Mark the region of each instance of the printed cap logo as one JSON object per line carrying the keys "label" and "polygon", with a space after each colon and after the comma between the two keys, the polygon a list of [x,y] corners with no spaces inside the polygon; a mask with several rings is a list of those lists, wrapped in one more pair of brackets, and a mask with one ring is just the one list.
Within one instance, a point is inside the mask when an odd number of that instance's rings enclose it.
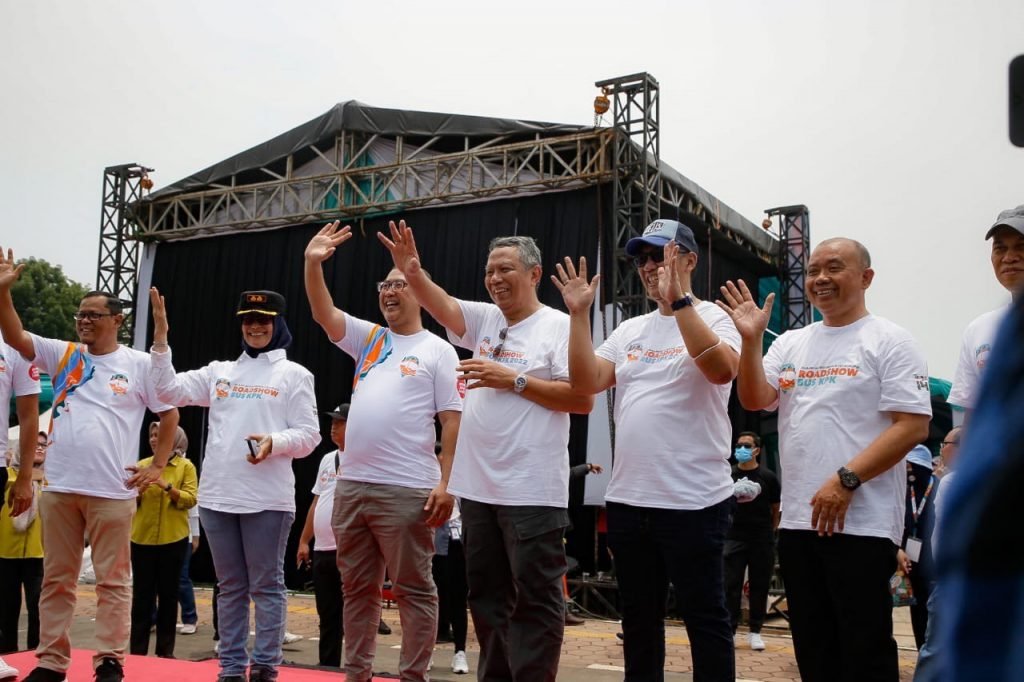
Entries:
{"label": "printed cap logo", "polygon": [[663,221],[658,220],[651,223],[644,231],[643,236],[647,236],[654,233],[660,233],[664,224]]}
{"label": "printed cap logo", "polygon": [[267,303],[267,296],[262,294],[253,294],[251,293],[246,295],[246,299],[247,303]]}

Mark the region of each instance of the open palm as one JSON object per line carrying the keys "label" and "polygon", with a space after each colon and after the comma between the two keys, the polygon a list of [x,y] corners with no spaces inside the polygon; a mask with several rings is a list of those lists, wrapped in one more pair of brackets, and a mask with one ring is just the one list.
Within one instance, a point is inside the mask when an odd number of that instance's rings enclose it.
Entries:
{"label": "open palm", "polygon": [[422,265],[411,227],[407,226],[404,220],[400,220],[397,226],[393,220],[389,222],[390,239],[378,231],[378,238],[391,254],[395,268],[407,276],[417,273]]}
{"label": "open palm", "polygon": [[324,226],[310,241],[305,250],[305,259],[320,263],[331,257],[338,246],[352,237],[351,227],[347,225],[339,229],[340,221],[335,221]]}
{"label": "open palm", "polygon": [[587,278],[587,269],[585,257],[580,257],[578,273],[570,258],[566,256],[564,264],[556,264],[557,275],[550,276],[552,281],[561,293],[566,306],[570,313],[576,313],[588,310],[592,304],[596,295],[600,275],[595,275],[589,282]]}
{"label": "open palm", "polygon": [[24,267],[24,264],[19,265],[15,265],[13,250],[9,248],[4,258],[3,249],[0,249],[0,289],[5,289],[10,287],[17,281],[21,271]]}
{"label": "open palm", "polygon": [[763,308],[758,306],[749,289],[743,280],[737,280],[736,284],[729,280],[720,288],[724,301],[717,301],[718,306],[729,314],[742,338],[746,340],[753,340],[762,336],[769,323],[774,299],[774,293],[768,295]]}

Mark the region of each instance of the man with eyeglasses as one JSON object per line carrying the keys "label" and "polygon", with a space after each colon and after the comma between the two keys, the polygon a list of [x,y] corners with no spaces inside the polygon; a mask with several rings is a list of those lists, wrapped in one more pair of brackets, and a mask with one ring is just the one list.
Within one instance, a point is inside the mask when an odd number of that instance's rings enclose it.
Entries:
{"label": "man with eyeglasses", "polygon": [[[615,461],[606,495],[609,549],[613,552],[621,602],[626,681],[659,680],[664,678],[666,598],[671,581],[691,644],[695,680],[735,680],[733,633],[725,598],[722,554],[735,502],[729,460],[732,428],[727,409],[731,384],[738,370],[740,338],[731,319],[715,305],[692,295],[692,277],[700,256],[692,228],[682,222],[660,218],[625,245],[649,297],[658,310],[622,322],[595,352],[591,340],[590,309],[596,294],[597,275],[588,282],[585,259],[580,259],[579,272],[568,257],[554,279],[572,316],[569,351],[570,382],[591,395],[615,387]],[[696,225],[695,215],[683,219]]]}
{"label": "man with eyeglasses", "polygon": [[[432,575],[433,529],[448,520],[455,500],[447,491],[461,415],[464,385],[456,370],[457,356],[453,347],[422,327],[421,310],[402,273],[393,269],[377,286],[379,305],[386,327],[356,318],[335,307],[321,267],[353,234],[336,221],[325,226],[310,241],[305,252],[305,287],[314,318],[334,344],[357,361],[342,464],[337,480],[332,521],[343,588],[346,680],[364,682],[370,680],[381,605],[381,590],[386,566],[403,625],[399,672],[402,680],[426,680],[436,632],[438,598]],[[435,415],[441,424],[441,453],[435,457]]]}
{"label": "man with eyeglasses", "polygon": [[[179,412],[158,400],[149,377],[150,355],[118,344],[118,332],[124,319],[121,301],[107,292],[91,291],[83,297],[75,314],[78,343],[40,337],[24,330],[11,299],[11,289],[24,266],[15,264],[11,249],[5,255],[0,251],[0,330],[10,347],[51,375],[54,391],[47,485],[40,500],[40,514],[43,520],[44,577],[40,601],[40,644],[36,652],[39,663],[26,679],[32,682],[58,682],[65,679],[70,662],[71,643],[68,635],[76,604],[76,588],[86,534],[90,541],[98,585],[96,623],[97,650],[92,660],[97,682],[117,682],[123,678],[123,664],[129,637],[131,595],[130,533],[138,492],[158,480],[170,456]],[[153,464],[130,474],[130,469],[138,460],[139,435],[147,408],[157,414],[161,425]]]}
{"label": "man with eyeglasses", "polygon": [[474,354],[458,366],[470,386],[450,489],[460,498],[471,614],[481,647],[478,679],[540,682],[555,679],[564,631],[564,605],[561,580],[567,568],[562,536],[568,524],[568,463],[569,413],[589,414],[593,399],[569,385],[567,357],[568,316],[541,303],[536,292],[542,275],[541,254],[533,239],[525,236],[497,237],[490,242],[483,281],[493,303],[457,300],[426,276],[411,229],[403,222],[390,224],[390,237],[378,234],[419,303],[448,331],[449,340]]}
{"label": "man with eyeglasses", "polygon": [[[1009,303],[995,310],[984,313],[972,321],[966,328],[963,334],[960,353],[948,399],[949,403],[963,408],[969,414],[974,408],[981,379],[999,325],[1006,316],[1010,307]],[[1010,293],[1012,300],[1016,300],[1024,289],[1024,205],[1001,212],[996,221],[985,234],[985,240],[992,240],[990,258],[995,276],[1000,285]]]}

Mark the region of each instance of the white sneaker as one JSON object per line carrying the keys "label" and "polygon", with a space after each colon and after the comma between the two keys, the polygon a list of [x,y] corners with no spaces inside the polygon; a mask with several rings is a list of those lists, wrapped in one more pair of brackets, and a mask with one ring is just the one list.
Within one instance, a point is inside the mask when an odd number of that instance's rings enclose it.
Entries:
{"label": "white sneaker", "polygon": [[292,633],[285,631],[282,642],[284,644],[291,644],[299,641],[305,638],[303,635]]}
{"label": "white sneaker", "polygon": [[464,651],[456,651],[453,657],[451,667],[453,673],[460,674],[465,674],[469,673],[469,668],[467,658]]}
{"label": "white sneaker", "polygon": [[5,662],[1,656],[0,659],[0,680],[5,680],[11,678],[15,678],[19,675],[19,671]]}
{"label": "white sneaker", "polygon": [[193,623],[187,623],[181,625],[179,630],[180,634],[185,635],[191,635],[196,633],[197,629],[197,624]]}
{"label": "white sneaker", "polygon": [[751,649],[757,651],[762,651],[766,649],[766,645],[761,636],[760,633],[751,632],[748,636],[748,641]]}

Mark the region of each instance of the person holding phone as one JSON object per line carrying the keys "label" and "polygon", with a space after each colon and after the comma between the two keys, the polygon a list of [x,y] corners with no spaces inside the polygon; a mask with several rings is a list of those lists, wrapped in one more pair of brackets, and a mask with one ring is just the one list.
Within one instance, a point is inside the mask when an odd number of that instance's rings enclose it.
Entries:
{"label": "person holding phone", "polygon": [[[293,459],[308,456],[320,442],[312,373],[285,357],[292,338],[284,317],[285,299],[275,291],[246,291],[241,294],[236,314],[241,324],[243,353],[235,360],[214,362],[195,370],[175,374],[168,339],[168,322],[164,299],[154,287],[150,295],[154,327],[151,379],[161,399],[172,405],[209,407],[209,425],[198,503],[218,579],[218,626],[220,637],[220,681],[245,682],[247,666],[249,682],[275,681],[282,658],[282,641],[287,607],[284,580],[284,547],[295,515]],[[250,600],[255,603],[255,642],[250,659],[246,649]]]}

